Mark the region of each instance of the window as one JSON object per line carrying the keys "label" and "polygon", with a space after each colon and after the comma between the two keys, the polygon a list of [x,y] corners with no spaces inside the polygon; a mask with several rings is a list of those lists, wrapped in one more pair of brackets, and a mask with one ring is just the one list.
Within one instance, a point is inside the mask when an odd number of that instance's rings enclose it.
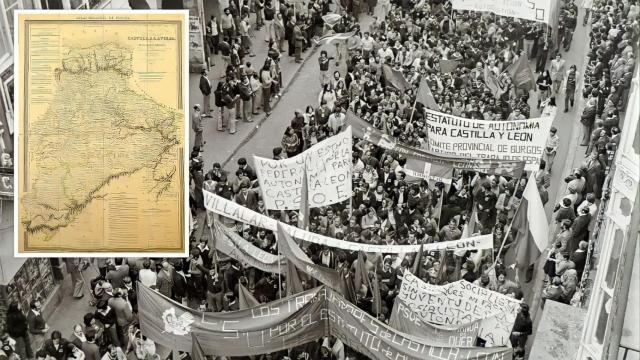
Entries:
{"label": "window", "polygon": [[[4,59],[4,57],[8,56],[12,56],[12,34],[11,29],[5,20],[1,26],[0,24],[0,59]],[[4,4],[0,3],[0,7],[2,7],[3,16],[0,20],[4,20],[5,15],[4,8]]]}
{"label": "window", "polygon": [[42,9],[63,9],[62,1],[60,0],[40,0]]}
{"label": "window", "polygon": [[3,34],[0,46],[0,58],[4,55],[7,50],[12,52],[14,28],[14,14],[15,10],[26,9],[34,9],[33,0],[0,0],[0,7],[2,11],[2,21],[3,23],[0,30]]}
{"label": "window", "polygon": [[86,10],[88,9],[88,5],[86,1],[82,0],[70,0],[70,4],[72,9],[82,10]]}
{"label": "window", "polygon": [[623,231],[617,228],[614,234],[612,247],[611,252],[609,258],[607,270],[605,278],[605,285],[608,290],[613,290],[616,280],[616,276],[619,262],[621,254],[624,237]]}
{"label": "window", "polygon": [[611,309],[611,296],[605,292],[603,295],[602,301],[599,309],[599,313],[597,319],[597,326],[595,330],[595,336],[598,344],[603,345],[606,332],[608,319]]}

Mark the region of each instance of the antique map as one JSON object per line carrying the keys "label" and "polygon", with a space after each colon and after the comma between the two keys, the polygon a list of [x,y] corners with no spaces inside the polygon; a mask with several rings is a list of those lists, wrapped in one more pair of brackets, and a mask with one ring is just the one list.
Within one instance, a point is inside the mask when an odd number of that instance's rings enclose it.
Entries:
{"label": "antique map", "polygon": [[185,253],[185,145],[187,47],[186,39],[187,12],[19,12],[16,66],[18,109],[17,113],[19,153],[18,203],[18,247],[20,253],[93,252],[142,252]]}

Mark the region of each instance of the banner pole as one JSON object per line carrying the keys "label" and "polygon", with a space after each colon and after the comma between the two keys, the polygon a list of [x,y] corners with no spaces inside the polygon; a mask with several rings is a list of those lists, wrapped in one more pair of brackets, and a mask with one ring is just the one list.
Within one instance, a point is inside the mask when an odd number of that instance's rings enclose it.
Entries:
{"label": "banner pole", "polygon": [[278,290],[279,295],[279,299],[283,298],[282,297],[282,283],[281,276],[282,272],[281,267],[281,261],[280,259],[281,255],[279,247],[278,248],[278,280],[279,292]]}
{"label": "banner pole", "polygon": [[213,249],[213,253],[214,269],[217,274],[218,272],[218,257],[217,248],[215,245],[215,241],[213,233],[212,227],[209,227],[211,236]]}

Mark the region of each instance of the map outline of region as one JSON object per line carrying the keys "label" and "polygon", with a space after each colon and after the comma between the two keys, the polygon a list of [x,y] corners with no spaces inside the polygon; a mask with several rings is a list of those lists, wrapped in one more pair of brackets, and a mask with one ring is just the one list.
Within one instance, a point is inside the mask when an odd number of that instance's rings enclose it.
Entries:
{"label": "map outline of region", "polygon": [[[29,245],[30,236],[49,232],[54,239],[58,230],[77,225],[78,218],[87,215],[83,214],[84,209],[93,206],[100,210],[98,203],[103,204],[102,213],[105,218],[107,197],[116,198],[120,196],[122,201],[131,201],[125,192],[109,194],[109,186],[123,179],[137,177],[152,181],[143,182],[138,180],[137,185],[145,188],[150,196],[155,190],[155,201],[159,204],[165,200],[165,194],[170,193],[167,201],[177,204],[178,219],[174,220],[180,232],[172,233],[171,244],[149,244],[135,247],[128,247],[123,251],[130,256],[161,252],[158,256],[181,256],[187,253],[186,241],[188,233],[187,198],[185,188],[188,178],[185,167],[189,156],[184,149],[188,143],[187,121],[188,117],[187,80],[186,67],[188,63],[187,42],[188,11],[105,12],[79,11],[19,11],[16,17],[16,29],[24,30],[23,43],[17,41],[19,31],[16,31],[16,44],[21,44],[20,50],[16,52],[16,74],[20,74],[24,82],[18,82],[16,88],[23,96],[15,110],[19,128],[15,135],[19,148],[16,174],[22,175],[23,179],[15,179],[18,185],[17,198],[15,202],[15,256],[47,256],[65,251],[72,252],[76,255],[102,253],[107,257],[111,253],[123,254],[119,246],[92,247],[88,252],[86,247],[59,243],[67,239],[56,239],[57,245]],[[32,67],[29,49],[29,22],[38,21],[50,23],[94,24],[98,27],[105,27],[114,22],[123,23],[131,23],[135,26],[145,26],[149,29],[160,24],[170,24],[176,28],[175,37],[129,36],[129,40],[138,40],[145,43],[146,48],[152,48],[152,41],[177,40],[176,62],[178,70],[173,74],[177,79],[176,106],[169,106],[146,92],[139,82],[142,72],[133,77],[134,49],[128,49],[126,45],[109,39],[95,42],[85,47],[59,46],[70,51],[58,63],[55,73],[56,88],[44,115],[37,117],[39,122],[44,122],[51,109],[62,108],[66,111],[75,110],[89,119],[85,123],[82,116],[71,116],[71,121],[93,130],[92,126],[101,125],[96,119],[100,118],[112,127],[97,130],[98,135],[102,130],[102,147],[93,144],[102,154],[102,176],[90,177],[88,181],[98,181],[97,185],[80,186],[78,177],[71,176],[71,183],[78,186],[70,191],[66,187],[67,181],[60,181],[60,193],[65,196],[79,189],[85,192],[86,197],[79,196],[80,201],[72,196],[63,201],[59,198],[53,197],[53,203],[38,202],[40,209],[50,210],[47,219],[39,214],[25,213],[34,208],[24,205],[36,202],[38,195],[31,198],[20,190],[35,188],[32,183],[36,183],[28,172],[33,153],[43,157],[40,164],[47,163],[46,155],[46,135],[39,134],[38,145],[29,145],[29,136],[36,137],[29,128],[30,114],[29,71],[19,72],[19,64],[28,69]],[[143,158],[142,163],[133,168],[124,166],[120,172],[106,165],[105,158],[109,159],[112,165],[122,165],[114,158],[105,155],[105,136],[116,138],[120,136],[132,146],[144,151],[134,152],[132,164],[138,155]],[[86,85],[88,81],[92,86],[80,87],[75,92],[90,98],[91,90],[103,95],[103,101],[112,100],[108,95],[113,96],[112,89],[118,99],[123,100],[125,95],[131,96],[138,101],[126,100],[119,103],[115,101],[110,113],[103,108],[98,109],[106,112],[98,116],[85,116],[90,108],[85,99],[79,102],[69,98],[74,92],[67,94],[63,92],[63,84],[67,86],[76,82]],[[157,213],[159,219],[165,210],[157,204],[157,208],[142,208],[148,215],[143,215],[151,218]],[[106,225],[107,220],[102,218],[102,226],[103,244],[108,243]],[[66,164],[68,174],[73,166],[65,163],[65,159],[61,157],[51,166]],[[132,115],[138,102],[146,111],[141,111],[139,116]],[[157,143],[151,140],[150,145],[134,141],[144,139],[158,137]],[[95,158],[85,154],[82,164],[90,164]],[[127,107],[120,117],[116,113],[119,106]],[[39,152],[26,152],[34,146],[42,146]],[[62,92],[61,98],[70,100],[57,102],[58,92]],[[57,126],[58,130],[68,124],[58,121]],[[77,110],[67,104],[78,105],[85,110]],[[88,233],[97,234],[96,229],[83,229]],[[149,69],[150,58],[147,51],[146,64]],[[59,15],[68,16],[64,19],[53,19]],[[130,218],[141,219],[142,215],[137,215]],[[111,80],[115,80],[113,86],[108,87]],[[143,75],[154,76],[153,71]],[[111,232],[117,234],[115,225]],[[113,125],[117,123],[117,133]],[[61,116],[51,117],[60,120]],[[111,155],[118,155],[117,150]],[[153,111],[151,116],[148,107]],[[31,226],[35,220],[37,225]],[[75,142],[81,141],[74,137]],[[61,137],[49,134],[55,138]],[[88,169],[93,172],[93,166]],[[146,235],[140,234],[141,239]],[[113,55],[119,53],[121,57]],[[83,170],[82,166],[75,166]]]}

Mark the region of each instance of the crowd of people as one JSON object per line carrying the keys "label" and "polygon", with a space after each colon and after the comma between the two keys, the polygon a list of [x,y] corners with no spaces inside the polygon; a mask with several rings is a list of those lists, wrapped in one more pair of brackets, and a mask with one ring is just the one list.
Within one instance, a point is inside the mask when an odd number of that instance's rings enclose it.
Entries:
{"label": "crowd of people", "polygon": [[[202,71],[199,88],[203,97],[203,104],[195,104],[192,113],[192,123],[196,134],[202,134],[203,118],[217,116],[217,130],[235,134],[237,121],[253,122],[253,117],[263,111],[267,116],[271,114],[272,102],[281,97],[283,88],[281,65],[285,52],[297,62],[302,62],[302,54],[314,45],[314,39],[322,35],[325,24],[323,16],[329,13],[329,0],[307,1],[305,7],[298,3],[290,3],[283,0],[256,0],[244,4],[232,0],[219,19],[212,15],[206,24],[206,39],[208,54],[215,57],[219,54],[223,61],[222,80],[214,87],[207,70]],[[265,41],[268,45],[264,62],[256,67],[248,58],[254,57],[252,41],[262,41],[252,37],[253,29],[265,28]],[[256,14],[254,23],[249,22],[252,11]],[[197,140],[196,147],[204,145],[202,140]],[[214,105],[210,103],[212,93]]]}
{"label": "crowd of people", "polygon": [[[257,0],[242,8],[233,0],[220,19],[213,17],[207,22],[207,51],[224,59],[224,79],[216,80],[203,70],[199,84],[204,103],[194,106],[192,120],[196,138],[190,164],[192,189],[190,204],[194,218],[205,211],[203,189],[265,215],[297,227],[299,212],[267,210],[261,195],[256,173],[245,158],[238,159],[236,171],[226,172],[219,162],[206,169],[201,158],[203,117],[218,116],[217,129],[236,133],[236,120],[251,122],[260,109],[270,115],[272,100],[282,92],[281,59],[285,50],[296,62],[330,26],[336,32],[354,34],[320,53],[318,63],[321,88],[317,103],[296,111],[279,144],[271,150],[275,160],[292,157],[344,129],[347,109],[405,145],[426,148],[425,105],[415,101],[419,83],[424,79],[429,86],[438,111],[467,118],[489,120],[528,119],[548,110],[564,97],[564,111],[570,112],[581,95],[587,104],[576,118],[583,125],[581,146],[585,147],[586,161],[566,176],[567,191],[553,208],[553,221],[557,226],[543,270],[546,276],[542,299],[571,303],[579,292],[589,250],[590,234],[602,194],[605,173],[620,139],[620,120],[628,101],[640,29],[638,0],[587,0],[581,5],[590,8],[580,25],[578,5],[572,0],[562,0],[557,31],[543,24],[479,13],[453,11],[447,0],[338,2],[341,19],[328,25],[321,17],[330,13],[329,0],[310,1],[305,5]],[[461,279],[521,300],[524,294],[518,283],[508,279],[502,258],[514,240],[511,224],[528,181],[535,181],[542,200],[546,204],[560,136],[552,127],[538,171],[510,178],[468,171],[453,171],[451,184],[413,178],[406,173],[407,157],[356,138],[353,149],[353,194],[350,201],[309,210],[309,231],[334,238],[368,244],[407,245],[449,241],[473,234],[493,234],[493,251],[428,252],[423,256],[376,253],[364,254],[308,243],[302,248],[316,264],[336,269],[346,278],[353,278],[358,258],[363,259],[370,280],[377,282],[380,293],[365,286],[355,289],[357,306],[387,323],[406,270],[431,284],[444,285]],[[37,299],[26,309],[10,303],[0,353],[2,359],[74,360],[159,359],[167,355],[140,331],[138,321],[137,286],[139,282],[186,306],[205,311],[238,311],[239,285],[245,286],[262,304],[285,296],[287,278],[246,266],[216,251],[209,227],[218,220],[263,251],[279,254],[273,232],[207,213],[202,238],[190,238],[190,256],[185,259],[67,259],[66,267],[75,285],[74,297],[90,296],[92,309],[65,329],[50,329]],[[260,359],[358,359],[363,357],[331,336],[295,349],[256,357]],[[563,57],[570,50],[574,32],[591,22],[588,66],[581,75],[576,64],[567,64]],[[510,339],[515,358],[524,359],[527,337],[534,330],[527,303],[522,305]],[[522,56],[532,61],[536,71],[535,87],[519,87],[503,72]],[[258,70],[246,59],[253,55],[251,41],[263,41],[251,36],[249,17],[255,11],[254,28],[265,27],[268,55]],[[410,87],[400,90],[385,74],[385,65],[403,74]],[[84,287],[81,273],[96,267],[99,275]],[[361,11],[375,17],[367,30],[358,25]],[[486,82],[488,72],[501,81],[497,87]],[[382,298],[381,306],[374,306],[374,294]],[[585,87],[577,94],[580,75]],[[304,286],[311,288],[318,283],[307,281]]]}

